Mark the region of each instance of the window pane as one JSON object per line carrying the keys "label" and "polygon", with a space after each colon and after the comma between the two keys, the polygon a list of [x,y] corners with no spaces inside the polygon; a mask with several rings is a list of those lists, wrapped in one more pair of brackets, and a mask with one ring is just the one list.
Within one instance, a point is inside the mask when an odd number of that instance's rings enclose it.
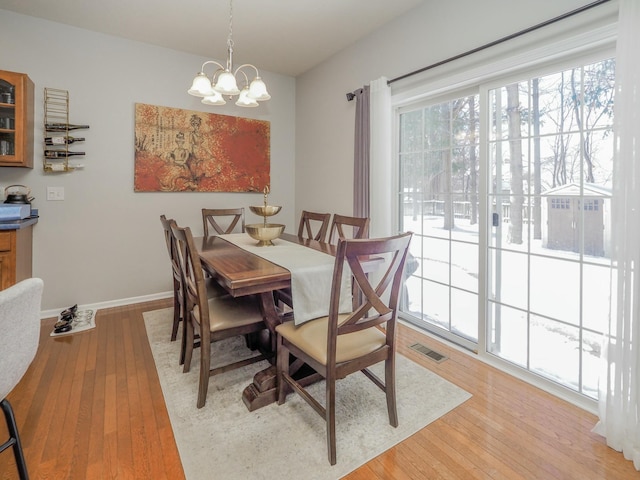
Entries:
{"label": "window pane", "polygon": [[602,336],[588,332],[584,332],[582,346],[582,393],[594,399],[598,399],[598,385],[600,373],[602,369],[601,352]]}
{"label": "window pane", "polygon": [[530,263],[531,274],[530,287],[530,310],[536,313],[565,321],[572,324],[579,325],[580,287],[580,267],[579,263],[550,258],[531,256]]}
{"label": "window pane", "polygon": [[425,320],[439,327],[449,330],[449,287],[428,281],[423,281],[423,295],[424,309],[422,317]]}
{"label": "window pane", "polygon": [[583,267],[583,274],[584,278],[582,320],[582,327],[590,329],[602,333],[607,332],[607,328],[609,316],[610,298],[610,268],[608,263],[601,265],[595,265],[585,264]]}
{"label": "window pane", "polygon": [[433,238],[423,238],[423,245],[424,259],[422,259],[423,269],[423,276],[428,279],[447,284],[449,283],[449,241]]}
{"label": "window pane", "polygon": [[507,307],[499,304],[491,303],[493,322],[491,326],[488,350],[498,356],[523,367],[527,367],[528,345],[528,339],[527,316],[526,312]]}
{"label": "window pane", "polygon": [[535,372],[573,389],[579,391],[580,353],[579,329],[559,322],[532,315],[530,330],[530,369]]}
{"label": "window pane", "polygon": [[469,244],[457,242],[452,242],[451,247],[451,285],[457,287],[477,293],[478,291],[478,246],[474,244]]}
{"label": "window pane", "polygon": [[523,309],[527,309],[528,305],[528,291],[529,286],[528,275],[528,255],[520,253],[508,252],[503,252],[497,265],[491,282],[489,285],[491,298],[501,303],[517,307]]}
{"label": "window pane", "polygon": [[474,342],[477,342],[478,332],[478,295],[472,294],[455,289],[451,289],[451,330],[459,335],[464,337]]}

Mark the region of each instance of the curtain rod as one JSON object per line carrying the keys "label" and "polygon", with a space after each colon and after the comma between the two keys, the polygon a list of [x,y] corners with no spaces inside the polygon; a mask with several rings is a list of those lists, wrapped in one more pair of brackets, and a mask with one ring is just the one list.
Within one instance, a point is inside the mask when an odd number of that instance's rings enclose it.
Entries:
{"label": "curtain rod", "polygon": [[[467,56],[478,52],[528,33],[554,23],[582,12],[610,1],[611,0],[598,0],[578,8],[520,31],[501,38],[481,46],[430,65],[392,79],[388,80],[386,84],[390,85],[395,82],[431,69]],[[347,93],[349,101],[352,100]]]}
{"label": "curtain rod", "polygon": [[[478,52],[513,39],[546,26],[554,23],[610,1],[611,0],[598,0],[540,23],[486,44],[463,53],[454,56],[400,76],[393,78],[387,81],[387,86],[395,82],[426,71]],[[348,101],[352,101],[356,96],[352,91],[346,94]]]}

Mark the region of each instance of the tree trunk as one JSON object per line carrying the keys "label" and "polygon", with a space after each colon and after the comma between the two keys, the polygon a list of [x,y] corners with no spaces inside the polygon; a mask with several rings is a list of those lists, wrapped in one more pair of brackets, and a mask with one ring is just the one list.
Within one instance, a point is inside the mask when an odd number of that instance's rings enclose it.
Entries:
{"label": "tree trunk", "polygon": [[534,182],[533,215],[533,230],[534,239],[542,239],[542,231],[541,196],[541,165],[540,142],[540,121],[539,98],[539,79],[534,77],[532,87],[533,114],[534,156],[533,160],[534,168]]}
{"label": "tree trunk", "polygon": [[469,107],[470,153],[469,157],[470,159],[469,165],[470,177],[469,181],[470,201],[471,208],[470,213],[470,224],[473,225],[477,224],[478,210],[477,173],[476,142],[476,127],[477,121],[475,109],[476,108],[475,97],[473,95],[469,97]]}
{"label": "tree trunk", "polygon": [[510,161],[511,192],[509,242],[513,244],[523,244],[523,239],[522,235],[523,227],[523,172],[522,143],[520,130],[521,126],[521,119],[518,84],[511,84],[506,87],[507,91],[507,103]]}

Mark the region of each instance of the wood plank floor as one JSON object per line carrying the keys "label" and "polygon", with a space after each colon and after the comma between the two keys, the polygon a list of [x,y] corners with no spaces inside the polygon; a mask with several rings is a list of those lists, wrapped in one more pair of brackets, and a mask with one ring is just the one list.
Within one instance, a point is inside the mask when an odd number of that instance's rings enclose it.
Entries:
{"label": "wood plank floor", "polygon": [[[48,336],[55,319],[43,320],[39,353],[23,380],[8,397],[15,411],[32,479],[91,480],[96,479],[181,480],[184,476],[143,323],[142,312],[170,306],[169,299],[98,311],[95,330],[55,339]],[[407,327],[400,327],[399,350],[408,357],[473,394],[471,399],[406,440],[345,477],[349,480],[412,479],[543,479],[618,480],[640,478],[640,474],[620,454],[606,447],[602,439],[590,431],[596,420],[594,416]],[[17,479],[12,452],[6,450],[0,456],[0,480]],[[450,358],[438,364],[408,348],[418,341]],[[0,442],[6,438],[5,422],[0,422]],[[167,324],[167,340],[171,328]]]}

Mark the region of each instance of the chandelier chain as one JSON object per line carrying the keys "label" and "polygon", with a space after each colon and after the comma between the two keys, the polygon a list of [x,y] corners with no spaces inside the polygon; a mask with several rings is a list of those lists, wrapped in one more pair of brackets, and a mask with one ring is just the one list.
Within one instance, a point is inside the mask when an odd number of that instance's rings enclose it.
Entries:
{"label": "chandelier chain", "polygon": [[234,1],[230,0],[229,15],[229,33],[228,37],[227,44],[229,47],[233,47],[233,42],[232,37],[233,31],[232,33],[233,27],[233,2]]}
{"label": "chandelier chain", "polygon": [[[233,65],[233,0],[229,0],[229,29],[227,43],[227,58],[226,67],[214,60],[208,60],[203,63],[200,71],[194,79],[187,93],[197,97],[202,97],[202,103],[209,105],[222,105],[226,104],[224,96],[231,98],[239,96],[235,104],[242,107],[257,107],[259,101],[265,101],[271,98],[261,77],[258,70],[254,65],[247,63],[240,65],[234,72]],[[217,67],[210,78],[203,71],[208,64]],[[247,73],[255,70],[255,77],[251,80]]]}

